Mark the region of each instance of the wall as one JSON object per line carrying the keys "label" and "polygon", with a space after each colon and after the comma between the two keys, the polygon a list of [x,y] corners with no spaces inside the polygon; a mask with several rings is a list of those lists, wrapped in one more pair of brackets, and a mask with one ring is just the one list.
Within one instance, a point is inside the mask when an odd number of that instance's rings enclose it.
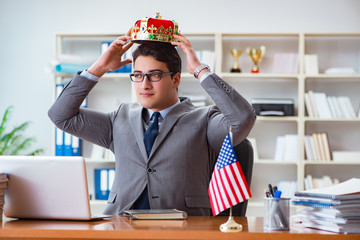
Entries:
{"label": "wall", "polygon": [[255,0],[191,1],[173,1],[157,0],[153,1],[139,0],[134,5],[132,1],[98,0],[0,0],[0,117],[8,105],[14,105],[13,117],[10,126],[26,121],[32,121],[32,126],[25,132],[29,136],[36,136],[37,140],[36,147],[41,147],[45,149],[45,155],[51,155],[52,124],[47,116],[47,112],[53,101],[53,75],[45,69],[53,57],[54,37],[55,32],[87,33],[96,32],[125,32],[136,20],[146,16],[152,16],[158,10],[164,18],[171,18],[177,21],[182,32],[322,32],[360,32],[360,0],[303,0],[299,1],[279,0]]}

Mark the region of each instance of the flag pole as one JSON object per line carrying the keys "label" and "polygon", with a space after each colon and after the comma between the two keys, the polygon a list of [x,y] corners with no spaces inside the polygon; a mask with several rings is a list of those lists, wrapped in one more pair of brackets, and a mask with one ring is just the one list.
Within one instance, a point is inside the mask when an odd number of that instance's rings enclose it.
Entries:
{"label": "flag pole", "polygon": [[[232,207],[230,207],[229,212],[229,218],[227,222],[223,224],[220,225],[220,230],[223,232],[238,232],[242,231],[243,228],[242,225],[237,223],[234,219],[232,215]],[[230,134],[230,138],[231,144],[233,147],[232,129],[231,125],[230,127],[229,132]]]}

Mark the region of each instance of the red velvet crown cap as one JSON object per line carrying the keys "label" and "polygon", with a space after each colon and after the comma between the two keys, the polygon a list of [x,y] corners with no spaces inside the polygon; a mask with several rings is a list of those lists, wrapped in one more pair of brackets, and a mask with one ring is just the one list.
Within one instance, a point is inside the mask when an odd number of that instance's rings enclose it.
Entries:
{"label": "red velvet crown cap", "polygon": [[137,21],[131,30],[131,37],[133,42],[141,43],[143,41],[153,41],[166,42],[170,42],[174,41],[173,35],[178,33],[178,23],[173,20],[167,20],[163,19],[157,12],[156,16],[151,18],[147,17]]}

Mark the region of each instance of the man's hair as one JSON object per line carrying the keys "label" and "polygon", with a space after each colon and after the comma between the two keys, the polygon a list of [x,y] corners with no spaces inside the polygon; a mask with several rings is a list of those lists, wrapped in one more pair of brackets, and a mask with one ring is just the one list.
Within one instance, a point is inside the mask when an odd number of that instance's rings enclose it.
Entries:
{"label": "man's hair", "polygon": [[140,56],[151,56],[153,57],[158,61],[166,63],[167,66],[170,72],[173,72],[172,76],[177,72],[181,73],[181,59],[175,47],[169,43],[155,42],[143,42],[133,53],[133,62],[135,63],[136,59]]}

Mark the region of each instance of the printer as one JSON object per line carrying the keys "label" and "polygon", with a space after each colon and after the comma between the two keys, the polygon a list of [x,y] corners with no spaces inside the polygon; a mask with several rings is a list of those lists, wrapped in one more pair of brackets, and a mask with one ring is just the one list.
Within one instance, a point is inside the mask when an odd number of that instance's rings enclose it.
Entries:
{"label": "printer", "polygon": [[277,98],[255,98],[251,99],[251,106],[255,109],[257,115],[264,116],[294,116],[294,103],[293,99]]}

